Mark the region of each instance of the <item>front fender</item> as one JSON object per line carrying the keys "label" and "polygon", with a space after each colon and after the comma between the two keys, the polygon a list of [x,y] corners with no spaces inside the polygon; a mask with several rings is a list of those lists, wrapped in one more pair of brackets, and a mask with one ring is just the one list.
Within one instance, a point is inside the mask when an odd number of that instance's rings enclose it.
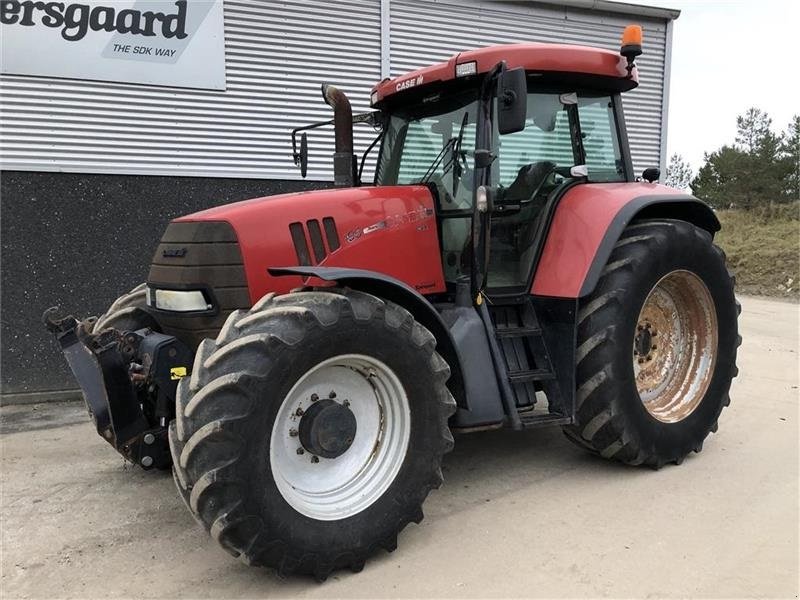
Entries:
{"label": "front fender", "polygon": [[568,298],[580,298],[592,292],[624,228],[635,218],[665,218],[685,220],[714,234],[720,227],[717,217],[708,206],[696,198],[665,186],[643,183],[617,183],[613,184],[589,184],[576,186],[567,192],[557,206],[533,280],[531,291],[533,295]]}

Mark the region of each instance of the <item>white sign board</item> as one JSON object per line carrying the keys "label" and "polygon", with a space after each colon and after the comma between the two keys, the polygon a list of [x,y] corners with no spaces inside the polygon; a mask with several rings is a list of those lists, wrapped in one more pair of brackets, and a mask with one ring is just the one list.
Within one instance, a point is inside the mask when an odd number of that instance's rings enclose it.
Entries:
{"label": "white sign board", "polygon": [[1,40],[0,69],[4,74],[32,75],[220,90],[225,90],[225,51],[223,13],[223,0],[89,0],[50,2],[14,0],[0,0],[0,36]]}

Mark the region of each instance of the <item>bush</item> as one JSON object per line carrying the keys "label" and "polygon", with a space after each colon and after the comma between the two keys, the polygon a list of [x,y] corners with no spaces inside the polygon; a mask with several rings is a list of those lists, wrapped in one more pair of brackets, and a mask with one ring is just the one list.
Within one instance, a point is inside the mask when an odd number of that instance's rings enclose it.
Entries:
{"label": "bush", "polygon": [[717,235],[716,241],[726,253],[729,266],[736,276],[738,293],[765,295],[800,299],[800,201],[787,204],[765,203],[750,211],[736,210],[723,210],[717,212],[723,228]]}

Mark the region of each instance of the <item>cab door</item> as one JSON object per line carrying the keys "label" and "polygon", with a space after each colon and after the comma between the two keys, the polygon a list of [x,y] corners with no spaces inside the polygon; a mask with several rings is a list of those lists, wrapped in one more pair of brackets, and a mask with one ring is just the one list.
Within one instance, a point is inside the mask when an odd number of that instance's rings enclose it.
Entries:
{"label": "cab door", "polygon": [[[625,181],[626,175],[616,131],[613,99],[608,95],[544,92],[529,92],[526,126],[521,132],[496,136],[497,157],[491,172],[494,210],[490,218],[489,237],[489,256],[486,288],[489,294],[500,294],[529,289],[537,255],[545,233],[548,209],[564,187],[577,179],[598,182]],[[585,167],[588,177],[573,176],[572,168],[579,165]]]}

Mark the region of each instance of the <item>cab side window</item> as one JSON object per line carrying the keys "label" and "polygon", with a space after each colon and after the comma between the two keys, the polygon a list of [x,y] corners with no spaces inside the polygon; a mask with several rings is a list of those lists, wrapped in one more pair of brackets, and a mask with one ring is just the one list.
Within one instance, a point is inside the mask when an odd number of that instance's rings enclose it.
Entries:
{"label": "cab side window", "polygon": [[583,144],[590,181],[597,182],[625,181],[624,166],[615,125],[613,104],[610,97],[588,97],[580,96],[578,104],[578,108]]}

